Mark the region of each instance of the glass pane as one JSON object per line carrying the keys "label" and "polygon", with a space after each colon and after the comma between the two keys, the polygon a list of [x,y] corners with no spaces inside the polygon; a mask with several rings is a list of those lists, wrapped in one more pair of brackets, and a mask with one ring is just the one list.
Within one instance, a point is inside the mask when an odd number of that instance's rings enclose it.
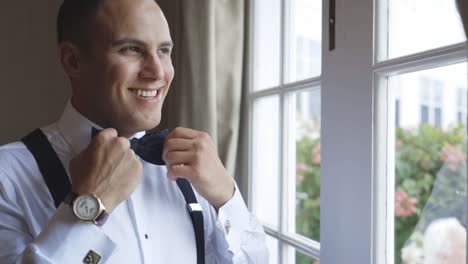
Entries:
{"label": "glass pane", "polygon": [[314,77],[321,75],[321,55],[322,21],[322,1],[314,0],[288,0],[290,14],[288,17],[291,21],[288,21],[289,28],[287,40],[287,49],[289,61],[286,78],[287,82],[292,82]]}
{"label": "glass pane", "polygon": [[278,247],[279,249],[278,241],[277,239],[271,236],[267,235],[266,238],[268,239],[266,239],[269,252],[269,263],[272,264],[278,264]]}
{"label": "glass pane", "polygon": [[[467,132],[466,124],[460,123],[457,117],[457,89],[462,89],[465,97],[467,96],[467,63],[461,63],[444,67],[400,75],[389,78],[389,89],[400,88],[399,95],[391,99],[399,102],[399,119],[400,125],[395,132],[395,231],[395,263],[424,263],[442,263],[465,263],[466,248],[467,200]],[[439,83],[440,91],[434,91],[434,86],[429,83]],[[420,106],[421,102],[425,102],[425,107]],[[420,81],[425,78],[432,81]],[[466,120],[466,108],[463,116]]]}
{"label": "glass pane", "polygon": [[[295,263],[298,264],[320,264],[320,261],[319,261],[312,257],[305,255],[298,251],[296,251],[296,258]],[[293,261],[292,263],[294,263]]]}
{"label": "glass pane", "polygon": [[286,256],[287,260],[286,263],[290,264],[288,263],[294,264],[292,263],[301,264],[320,264],[319,260],[316,259],[310,256],[306,255],[292,247],[288,246],[286,248]]}
{"label": "glass pane", "polygon": [[253,17],[254,21],[254,51],[253,49],[254,63],[253,76],[254,82],[253,89],[258,90],[278,86],[280,82],[280,31],[281,27],[280,23],[281,13],[281,4],[280,0],[256,0],[254,3],[254,7],[255,13]]}
{"label": "glass pane", "polygon": [[253,143],[252,150],[253,154],[252,167],[252,180],[253,188],[252,193],[253,209],[258,218],[264,222],[274,227],[278,227],[279,199],[278,189],[279,185],[279,115],[279,96],[271,96],[256,100],[254,104],[253,115],[253,125],[252,129],[253,135]]}
{"label": "glass pane", "polygon": [[288,165],[289,186],[288,195],[288,231],[299,234],[314,240],[319,241],[320,235],[320,173],[321,153],[320,136],[321,114],[321,106],[320,89],[316,86],[315,89],[290,94],[288,97],[289,115],[288,120],[294,120],[286,126],[289,128],[288,134]]}
{"label": "glass pane", "polygon": [[[387,34],[387,41],[384,41],[385,37],[381,38],[381,45],[388,45],[387,56],[383,56],[383,59],[398,57],[428,50],[466,41],[459,15],[456,8],[455,0],[379,0],[382,2],[388,2],[387,11],[380,13],[381,25],[388,25],[387,29],[383,27],[379,29],[379,34]],[[388,17],[382,15],[388,12]]]}

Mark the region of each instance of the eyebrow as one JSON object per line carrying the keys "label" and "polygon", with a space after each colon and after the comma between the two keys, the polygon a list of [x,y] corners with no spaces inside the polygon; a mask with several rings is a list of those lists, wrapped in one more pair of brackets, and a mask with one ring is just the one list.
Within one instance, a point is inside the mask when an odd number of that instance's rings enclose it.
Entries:
{"label": "eyebrow", "polygon": [[[141,46],[147,46],[146,43],[138,39],[132,38],[123,38],[117,40],[112,43],[112,46],[118,46],[126,44],[133,44]],[[164,41],[157,46],[162,47],[173,47],[173,42],[171,41]]]}

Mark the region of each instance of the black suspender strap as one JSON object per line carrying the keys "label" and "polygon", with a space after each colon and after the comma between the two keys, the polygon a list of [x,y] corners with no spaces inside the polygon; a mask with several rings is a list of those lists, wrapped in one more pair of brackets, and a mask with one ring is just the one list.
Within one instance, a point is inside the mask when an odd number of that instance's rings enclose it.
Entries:
{"label": "black suspender strap", "polygon": [[187,209],[190,215],[194,229],[195,233],[196,244],[197,250],[197,264],[205,264],[205,257],[204,234],[204,226],[202,208],[198,203],[192,188],[190,184],[186,179],[182,178],[178,178],[176,181],[185,199],[187,205]]}
{"label": "black suspender strap", "polygon": [[[21,140],[32,154],[36,161],[54,201],[55,206],[58,208],[67,195],[71,190],[71,185],[66,171],[62,163],[45,135],[40,129],[36,129]],[[191,218],[195,234],[197,254],[197,264],[205,264],[204,236],[204,232],[203,215],[201,207],[198,203],[192,188],[187,180],[179,177],[177,184],[182,193],[187,204],[187,209]]]}
{"label": "black suspender strap", "polygon": [[36,130],[24,137],[22,141],[34,157],[38,165],[39,169],[52,196],[57,209],[71,189],[71,185],[65,169],[62,163],[46,137],[40,129],[36,129]]}

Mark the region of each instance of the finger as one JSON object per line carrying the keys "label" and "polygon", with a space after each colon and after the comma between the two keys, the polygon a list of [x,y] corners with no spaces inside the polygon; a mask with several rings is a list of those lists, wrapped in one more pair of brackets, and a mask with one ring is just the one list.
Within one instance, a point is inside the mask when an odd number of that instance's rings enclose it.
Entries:
{"label": "finger", "polygon": [[113,138],[118,137],[118,134],[116,129],[112,128],[107,128],[98,133],[101,135],[109,138]]}
{"label": "finger", "polygon": [[193,177],[194,173],[194,171],[192,167],[188,165],[170,165],[172,166],[168,166],[168,176],[171,180],[175,180],[178,178],[185,178],[189,180]]}
{"label": "finger", "polygon": [[164,145],[163,153],[162,155],[163,159],[166,159],[166,156],[168,152],[173,151],[187,151],[191,149],[193,149],[193,141],[188,139],[174,138],[170,138],[172,139],[168,139]]}
{"label": "finger", "polygon": [[196,138],[199,132],[200,131],[197,131],[192,129],[180,127],[177,127],[171,131],[167,137],[167,139],[176,138],[192,139]]}
{"label": "finger", "polygon": [[105,129],[96,134],[96,135],[93,139],[93,141],[99,144],[100,143],[104,143],[112,139],[117,137],[118,135],[116,130],[112,128],[107,128],[109,129]]}
{"label": "finger", "polygon": [[180,138],[171,138],[170,140],[169,138],[164,146],[165,150],[170,151],[184,151],[189,150],[193,148],[193,140]]}
{"label": "finger", "polygon": [[117,160],[121,162],[126,158],[129,151],[131,151],[130,146],[130,142],[127,138],[121,137],[116,137],[111,139],[108,143],[104,145],[104,150],[105,150],[107,154],[106,155],[108,159],[113,160]]}
{"label": "finger", "polygon": [[194,156],[192,152],[188,151],[172,151],[167,153],[165,162],[166,162],[167,165],[175,165],[186,164],[184,165],[190,164],[193,162],[193,158]]}
{"label": "finger", "polygon": [[119,147],[117,148],[125,149],[125,150],[129,149],[131,145],[129,139],[128,139],[124,137],[116,137],[112,140],[114,140],[114,146]]}
{"label": "finger", "polygon": [[142,174],[143,168],[143,166],[141,162],[137,157],[135,153],[131,148],[127,153],[128,159],[133,161],[132,164],[134,169],[131,171],[137,172],[135,173],[139,175]]}

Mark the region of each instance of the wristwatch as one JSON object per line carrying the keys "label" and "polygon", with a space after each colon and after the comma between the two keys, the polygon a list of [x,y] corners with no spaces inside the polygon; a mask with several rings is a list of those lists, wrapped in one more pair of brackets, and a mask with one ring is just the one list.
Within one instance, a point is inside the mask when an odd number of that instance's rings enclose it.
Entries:
{"label": "wristwatch", "polygon": [[91,194],[79,195],[71,191],[65,198],[63,202],[68,205],[72,207],[74,215],[80,220],[87,222],[91,222],[101,227],[108,219],[109,215],[106,211],[104,206],[98,196]]}

